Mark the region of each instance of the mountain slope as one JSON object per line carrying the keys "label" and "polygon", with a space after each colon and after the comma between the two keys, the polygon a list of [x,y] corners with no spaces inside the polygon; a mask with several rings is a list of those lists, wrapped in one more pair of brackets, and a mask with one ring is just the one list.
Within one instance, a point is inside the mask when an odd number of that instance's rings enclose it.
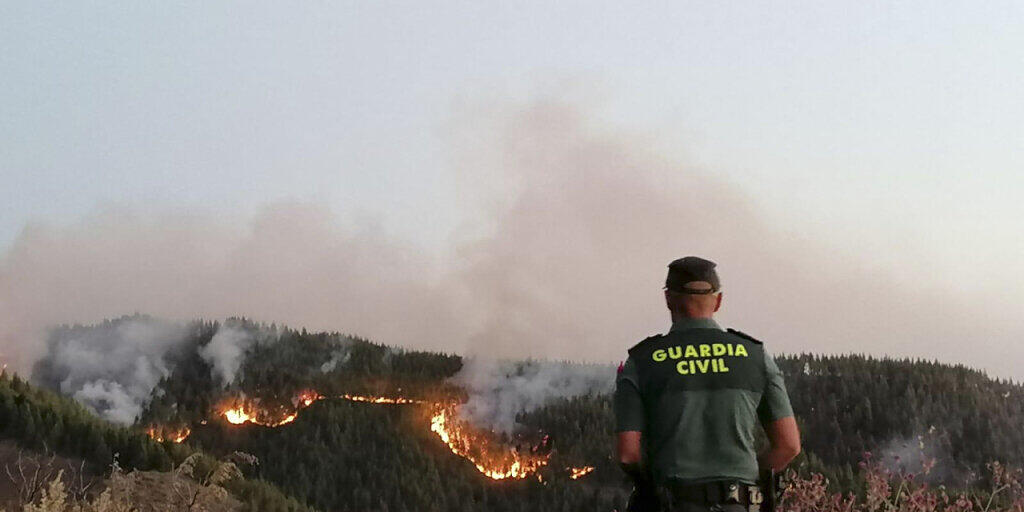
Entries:
{"label": "mountain slope", "polygon": [[[68,468],[89,478],[106,473],[115,461],[120,468],[132,472],[125,477],[133,483],[135,491],[140,491],[146,482],[182,480],[181,476],[173,476],[168,472],[195,452],[189,446],[155,441],[138,429],[111,425],[74,401],[28,384],[15,375],[0,371],[0,439],[17,444],[19,453],[25,449],[24,459],[48,461],[51,455],[59,462],[54,467],[69,476]],[[307,509],[297,502],[286,497],[277,489],[263,481],[239,478],[224,484],[238,500],[227,500],[241,503],[243,510],[286,512],[300,512]],[[8,470],[15,473],[18,460],[5,455],[2,461],[6,479]],[[15,492],[25,483],[19,475],[6,490]],[[14,496],[0,496],[0,502],[12,503]],[[202,464],[211,464],[212,458],[198,457]]]}
{"label": "mountain slope", "polygon": [[[622,505],[629,487],[611,458],[612,420],[610,389],[615,370],[563,363],[519,362],[500,366],[489,394],[465,385],[471,364],[459,356],[404,350],[337,333],[313,333],[234,318],[223,323],[196,321],[174,332],[185,332],[148,366],[165,370],[141,405],[135,428],[189,433],[184,444],[221,456],[240,449],[261,459],[260,475],[310,505],[330,510],[533,510],[539,507],[566,510],[610,510]],[[939,461],[930,478],[956,486],[975,485],[971,478],[991,459],[1021,466],[1024,453],[1024,388],[966,368],[921,361],[877,359],[866,356],[778,356],[804,436],[805,453],[798,462],[803,471],[824,471],[838,488],[853,489],[859,484],[857,464],[868,450],[886,463],[914,471],[925,458]],[[520,406],[514,428],[490,433],[478,413],[459,418],[455,404],[469,402],[486,413],[490,399],[511,400],[493,406],[494,412]],[[55,331],[51,352],[57,354],[67,339],[84,339],[92,327],[78,326]],[[536,465],[514,474],[525,477],[495,481],[481,472],[519,462]],[[48,382],[61,381],[60,357],[50,356],[37,367]],[[564,383],[571,392],[546,394],[539,387]],[[438,411],[447,411],[448,425],[438,431]],[[145,317],[127,317],[117,322],[146,322]],[[551,381],[530,383],[539,374]]]}

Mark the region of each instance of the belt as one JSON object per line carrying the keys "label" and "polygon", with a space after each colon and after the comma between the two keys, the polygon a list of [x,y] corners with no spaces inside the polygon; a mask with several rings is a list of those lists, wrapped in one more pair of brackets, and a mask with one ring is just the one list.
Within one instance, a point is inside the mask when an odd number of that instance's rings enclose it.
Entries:
{"label": "belt", "polygon": [[759,505],[763,500],[763,496],[759,487],[755,485],[750,485],[735,481],[717,481],[695,484],[685,484],[677,480],[669,480],[660,486],[662,495],[671,499],[673,503],[686,502],[704,505],[723,504]]}

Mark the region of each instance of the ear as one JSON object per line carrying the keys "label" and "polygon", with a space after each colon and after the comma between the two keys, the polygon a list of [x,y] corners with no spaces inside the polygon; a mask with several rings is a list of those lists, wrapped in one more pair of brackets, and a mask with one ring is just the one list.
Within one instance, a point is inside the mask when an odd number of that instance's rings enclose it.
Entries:
{"label": "ear", "polygon": [[720,308],[722,303],[723,295],[722,293],[719,293],[717,297],[716,305],[714,311],[714,312],[718,312]]}

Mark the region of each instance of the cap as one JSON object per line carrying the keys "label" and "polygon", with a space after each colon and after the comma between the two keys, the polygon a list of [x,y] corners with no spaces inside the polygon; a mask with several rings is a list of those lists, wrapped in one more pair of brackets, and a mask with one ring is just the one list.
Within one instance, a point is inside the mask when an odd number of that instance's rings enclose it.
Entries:
{"label": "cap", "polygon": [[686,294],[711,294],[720,291],[720,282],[716,271],[714,262],[695,256],[688,256],[671,262],[668,266],[669,271],[666,280],[665,289]]}

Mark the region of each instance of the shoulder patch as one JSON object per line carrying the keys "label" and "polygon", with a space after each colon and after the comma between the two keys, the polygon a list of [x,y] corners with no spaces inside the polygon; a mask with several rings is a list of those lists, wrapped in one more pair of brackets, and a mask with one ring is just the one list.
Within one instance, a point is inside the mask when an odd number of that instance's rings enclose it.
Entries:
{"label": "shoulder patch", "polygon": [[734,329],[728,327],[727,332],[728,332],[748,340],[757,344],[763,344],[761,341],[741,331]]}
{"label": "shoulder patch", "polygon": [[651,336],[641,341],[629,349],[628,352],[632,356],[634,352],[653,341],[657,340],[663,337],[663,335],[659,334],[657,335]]}

